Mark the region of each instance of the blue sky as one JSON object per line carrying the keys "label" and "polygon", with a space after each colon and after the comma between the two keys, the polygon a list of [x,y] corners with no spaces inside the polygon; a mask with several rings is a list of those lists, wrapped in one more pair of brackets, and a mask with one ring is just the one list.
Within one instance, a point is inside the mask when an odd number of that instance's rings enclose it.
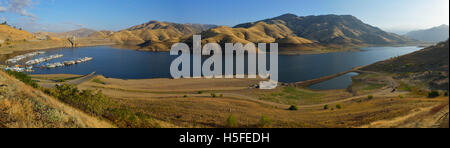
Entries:
{"label": "blue sky", "polygon": [[16,25],[33,32],[40,31],[51,31],[58,32],[82,28],[90,28],[100,30],[118,30],[123,29],[152,20],[167,21],[181,23],[195,23],[225,25],[232,26],[241,23],[260,20],[277,16],[286,13],[292,13],[300,16],[330,14],[348,14],[356,16],[367,23],[389,31],[402,33],[409,30],[427,28],[444,24],[449,24],[449,0],[0,0],[0,20],[6,20],[11,24]]}

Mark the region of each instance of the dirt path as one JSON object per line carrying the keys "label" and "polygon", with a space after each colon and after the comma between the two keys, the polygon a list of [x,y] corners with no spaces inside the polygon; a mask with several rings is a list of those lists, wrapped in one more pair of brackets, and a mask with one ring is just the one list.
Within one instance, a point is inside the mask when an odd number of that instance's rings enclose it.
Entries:
{"label": "dirt path", "polygon": [[[435,113],[432,112],[438,108],[443,105],[437,105],[429,107],[423,108],[419,108],[412,111],[408,114],[407,115],[388,120],[383,120],[374,122],[367,125],[364,125],[357,128],[438,128],[442,127],[443,123],[448,125],[448,120],[449,110],[448,103],[447,106],[443,108]],[[445,123],[445,120],[447,120],[447,123]]]}

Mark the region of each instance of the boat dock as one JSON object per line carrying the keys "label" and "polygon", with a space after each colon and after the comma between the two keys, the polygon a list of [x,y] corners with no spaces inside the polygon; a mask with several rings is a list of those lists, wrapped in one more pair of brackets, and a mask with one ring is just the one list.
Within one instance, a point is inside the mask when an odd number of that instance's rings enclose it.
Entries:
{"label": "boat dock", "polygon": [[77,64],[79,64],[93,60],[93,58],[91,57],[87,57],[83,58],[80,58],[76,60],[65,61],[63,62],[49,63],[45,65],[41,66],[41,68],[46,68],[50,69],[60,67],[69,66]]}
{"label": "boat dock", "polygon": [[48,61],[59,58],[61,58],[65,55],[61,54],[56,54],[54,55],[50,55],[50,56],[37,59],[34,59],[26,62],[25,64],[28,65],[34,65],[42,63]]}
{"label": "boat dock", "polygon": [[33,57],[41,54],[45,54],[47,52],[41,51],[36,51],[38,52],[34,52],[22,55],[19,55],[5,61],[5,63],[10,64],[15,64],[19,62],[24,59]]}

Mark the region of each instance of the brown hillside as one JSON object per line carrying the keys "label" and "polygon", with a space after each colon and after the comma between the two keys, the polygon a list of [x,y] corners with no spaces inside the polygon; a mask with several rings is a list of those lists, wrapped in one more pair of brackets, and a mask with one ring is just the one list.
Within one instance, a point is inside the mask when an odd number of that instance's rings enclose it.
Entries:
{"label": "brown hillside", "polygon": [[103,128],[114,127],[110,124],[90,116],[78,110],[58,101],[57,99],[46,95],[39,90],[33,88],[9,76],[0,70],[0,128]]}
{"label": "brown hillside", "polygon": [[189,36],[193,35],[195,33],[199,33],[216,26],[209,25],[191,24],[182,24],[163,22],[154,21],[150,21],[150,22],[132,27],[112,34],[110,38],[120,43],[127,44],[142,44],[141,46],[145,49],[147,45],[150,46],[148,43],[169,42],[178,42],[182,37]]}
{"label": "brown hillside", "polygon": [[448,72],[449,74],[449,40],[438,44],[410,54],[396,58],[376,63],[365,68],[363,70],[376,71],[383,71],[383,72],[400,74],[400,78],[407,78],[417,80],[421,80],[425,81],[429,84],[431,89],[440,89],[449,90]]}
{"label": "brown hillside", "polygon": [[11,41],[17,41],[28,40],[33,39],[33,35],[30,33],[26,31],[17,29],[9,26],[7,25],[0,25],[0,44],[8,40]]}
{"label": "brown hillside", "polygon": [[394,44],[402,44],[412,42],[412,40],[405,37],[390,33],[388,33],[378,28],[366,24],[354,16],[346,15],[332,15],[310,16],[303,17],[292,14],[286,14],[274,18],[251,23],[240,24],[234,27],[237,28],[248,28],[252,27],[260,22],[265,22],[269,24],[283,25],[292,30],[295,35],[311,40],[319,42],[322,44],[369,44],[377,45]]}
{"label": "brown hillside", "polygon": [[272,24],[268,24],[263,22],[260,22],[249,28],[232,28],[223,26],[219,27],[206,31],[201,34],[204,42],[211,43],[209,42],[224,43],[237,43],[235,42],[244,43],[252,42],[255,43],[272,43],[278,40],[288,37],[286,40],[282,40],[291,43],[312,43],[311,41],[295,36],[290,29],[283,25]]}

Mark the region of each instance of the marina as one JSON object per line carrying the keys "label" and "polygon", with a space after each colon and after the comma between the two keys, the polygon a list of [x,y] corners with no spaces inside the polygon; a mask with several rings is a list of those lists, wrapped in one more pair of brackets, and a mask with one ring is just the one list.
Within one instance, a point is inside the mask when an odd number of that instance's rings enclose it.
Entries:
{"label": "marina", "polygon": [[29,53],[22,55],[16,56],[12,58],[5,61],[6,64],[15,64],[27,58],[31,58],[38,55],[44,54],[47,52],[42,51],[39,51],[35,52]]}
{"label": "marina", "polygon": [[91,57],[87,57],[83,58],[80,58],[76,60],[66,61],[63,62],[49,63],[45,65],[42,65],[41,68],[46,68],[51,69],[59,67],[69,66],[77,64],[79,64],[93,60],[93,58]]}
{"label": "marina", "polygon": [[61,54],[57,54],[53,55],[50,55],[50,56],[37,59],[34,59],[26,62],[25,64],[28,65],[34,65],[48,61],[59,58],[61,58],[65,55]]}
{"label": "marina", "polygon": [[[38,69],[52,69],[60,67],[64,67],[87,62],[93,60],[93,57],[76,58],[72,58],[68,60],[62,61],[52,62],[48,62],[50,61],[63,58],[64,54],[57,53],[53,53],[51,52],[47,54],[47,52],[39,51],[35,52],[34,52],[21,55],[17,56],[14,57],[5,61],[5,65],[2,66],[1,69],[19,72],[25,72],[29,73],[33,72]],[[25,62],[23,61],[27,59],[32,59]],[[36,57],[37,55],[37,58],[33,59],[30,58]]]}

